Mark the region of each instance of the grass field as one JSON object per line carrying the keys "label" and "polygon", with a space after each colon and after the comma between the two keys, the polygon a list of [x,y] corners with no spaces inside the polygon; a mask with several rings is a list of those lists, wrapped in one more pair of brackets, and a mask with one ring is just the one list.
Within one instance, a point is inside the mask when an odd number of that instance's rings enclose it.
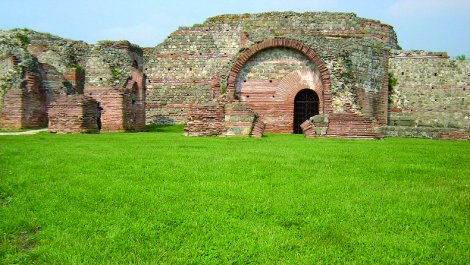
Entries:
{"label": "grass field", "polygon": [[444,141],[413,139],[357,140],[325,139],[306,139],[301,135],[268,135],[260,139],[218,138],[194,138],[181,136],[181,127],[157,127],[152,132],[91,135],[58,135],[43,133],[32,136],[0,136],[0,264],[47,264],[207,264],[235,263],[290,264],[374,263],[385,264],[470,264],[470,141]]}

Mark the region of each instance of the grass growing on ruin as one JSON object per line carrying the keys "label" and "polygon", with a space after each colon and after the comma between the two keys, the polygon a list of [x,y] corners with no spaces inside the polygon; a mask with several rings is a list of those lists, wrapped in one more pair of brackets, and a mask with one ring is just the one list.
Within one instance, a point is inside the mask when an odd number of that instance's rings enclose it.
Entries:
{"label": "grass growing on ruin", "polygon": [[335,263],[397,263],[406,264],[429,263],[469,264],[470,240],[470,142],[399,139],[373,140],[305,139],[300,135],[269,135],[260,139],[213,138],[191,138],[181,136],[181,127],[154,127],[151,132],[91,135],[58,135],[43,133],[31,136],[0,136],[0,263],[47,264],[117,264],[140,263],[162,264],[213,263],[279,263],[296,264]]}

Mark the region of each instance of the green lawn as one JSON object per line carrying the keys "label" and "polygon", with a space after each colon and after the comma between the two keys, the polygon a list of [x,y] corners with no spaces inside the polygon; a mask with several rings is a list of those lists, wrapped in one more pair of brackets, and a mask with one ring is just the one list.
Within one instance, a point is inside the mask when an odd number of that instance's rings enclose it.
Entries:
{"label": "green lawn", "polygon": [[0,136],[0,264],[130,264],[218,264],[222,263],[303,264],[362,263],[396,264],[470,264],[470,141],[445,141],[413,139],[357,140],[325,139],[306,139],[301,135],[268,135],[260,139],[220,138],[195,138],[181,136],[181,127],[160,127],[151,132],[90,135],[59,135],[44,133],[31,136]]}

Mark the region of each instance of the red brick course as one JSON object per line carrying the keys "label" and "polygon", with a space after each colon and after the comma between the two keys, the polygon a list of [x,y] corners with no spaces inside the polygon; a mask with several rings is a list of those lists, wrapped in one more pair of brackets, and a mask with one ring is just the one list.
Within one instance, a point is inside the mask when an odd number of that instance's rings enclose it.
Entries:
{"label": "red brick course", "polygon": [[48,129],[50,132],[61,133],[99,133],[98,126],[98,119],[99,113],[98,106],[99,106],[97,101],[90,97],[82,95],[58,95],[48,108],[49,118],[49,124]]}

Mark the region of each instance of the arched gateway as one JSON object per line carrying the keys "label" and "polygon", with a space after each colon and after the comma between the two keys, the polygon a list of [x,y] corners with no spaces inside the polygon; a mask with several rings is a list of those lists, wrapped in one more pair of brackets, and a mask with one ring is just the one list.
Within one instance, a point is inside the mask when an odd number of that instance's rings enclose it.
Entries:
{"label": "arched gateway", "polygon": [[[328,114],[332,112],[330,80],[329,74],[324,62],[309,46],[295,40],[287,39],[270,39],[254,45],[239,55],[232,68],[228,80],[228,93],[252,109],[266,125],[266,132],[287,133],[301,133],[300,124],[308,118],[310,114]],[[301,96],[306,96],[312,103],[298,109],[294,108],[294,102]],[[298,102],[304,101],[299,98]],[[299,111],[303,112],[301,116]]]}

